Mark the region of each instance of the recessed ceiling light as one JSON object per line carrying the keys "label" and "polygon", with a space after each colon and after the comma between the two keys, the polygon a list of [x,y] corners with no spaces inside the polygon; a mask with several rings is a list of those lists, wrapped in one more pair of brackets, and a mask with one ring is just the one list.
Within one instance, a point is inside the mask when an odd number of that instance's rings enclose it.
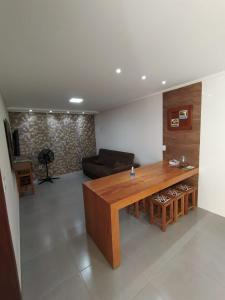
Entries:
{"label": "recessed ceiling light", "polygon": [[71,103],[82,103],[83,101],[83,99],[81,98],[72,98],[68,101]]}
{"label": "recessed ceiling light", "polygon": [[82,112],[82,114],[85,114],[85,112]]}
{"label": "recessed ceiling light", "polygon": [[162,83],[164,86],[166,84],[166,80],[163,80]]}
{"label": "recessed ceiling light", "polygon": [[122,70],[119,68],[117,68],[116,71],[117,74],[121,74]]}
{"label": "recessed ceiling light", "polygon": [[49,113],[52,113],[54,111],[50,110],[49,109]]}
{"label": "recessed ceiling light", "polygon": [[32,112],[32,109],[29,109],[29,112]]}
{"label": "recessed ceiling light", "polygon": [[145,76],[144,74],[141,78],[142,80],[146,80],[147,78],[146,74]]}
{"label": "recessed ceiling light", "polygon": [[67,111],[67,114],[71,113],[69,112],[71,111]]}

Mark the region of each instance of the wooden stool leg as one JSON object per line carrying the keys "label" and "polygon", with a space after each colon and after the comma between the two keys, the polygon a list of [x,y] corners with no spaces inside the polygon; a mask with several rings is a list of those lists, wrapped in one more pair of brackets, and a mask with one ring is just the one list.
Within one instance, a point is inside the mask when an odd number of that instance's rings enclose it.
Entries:
{"label": "wooden stool leg", "polygon": [[183,213],[181,214],[183,215],[185,211],[184,204],[184,195],[181,200],[181,209]]}
{"label": "wooden stool leg", "polygon": [[174,218],[174,201],[170,206],[170,216],[171,224],[173,222]]}
{"label": "wooden stool leg", "polygon": [[164,205],[162,208],[162,212],[161,225],[161,229],[162,231],[166,231],[166,225],[167,227],[166,220],[166,208]]}
{"label": "wooden stool leg", "polygon": [[192,198],[193,208],[196,208],[197,207],[196,198],[196,191],[195,188],[192,194]]}
{"label": "wooden stool leg", "polygon": [[154,205],[150,200],[150,224],[154,224]]}
{"label": "wooden stool leg", "polygon": [[135,205],[135,209],[134,216],[137,218],[139,218],[140,214],[139,202],[136,202]]}
{"label": "wooden stool leg", "polygon": [[159,205],[156,207],[157,213],[157,217],[159,217],[161,213],[161,209]]}
{"label": "wooden stool leg", "polygon": [[173,206],[174,204],[174,222],[178,221],[177,220],[178,210],[178,201],[177,199],[175,200],[174,200],[173,204],[174,202]]}
{"label": "wooden stool leg", "polygon": [[184,213],[185,215],[188,214],[188,202],[189,198],[188,200],[188,195],[185,195],[184,198]]}
{"label": "wooden stool leg", "polygon": [[143,208],[143,209],[146,214],[146,210],[147,206],[146,203],[146,199],[144,199],[142,200]]}

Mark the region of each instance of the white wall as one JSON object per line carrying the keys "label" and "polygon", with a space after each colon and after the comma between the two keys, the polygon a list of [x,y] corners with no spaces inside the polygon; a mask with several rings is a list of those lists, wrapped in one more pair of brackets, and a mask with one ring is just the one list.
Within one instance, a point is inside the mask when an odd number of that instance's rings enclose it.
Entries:
{"label": "white wall", "polygon": [[223,73],[203,80],[202,110],[201,121],[201,132],[200,155],[200,166],[199,189],[199,206],[205,209],[223,216],[225,217],[225,73]]}
{"label": "white wall", "polygon": [[137,161],[142,164],[154,162],[162,160],[162,129],[163,123],[162,116],[163,112],[162,107],[162,93],[148,97],[112,110],[101,113],[95,117],[96,139],[97,149],[102,148],[125,151],[134,153]]}
{"label": "white wall", "polygon": [[5,193],[6,202],[9,220],[12,237],[13,243],[16,259],[19,277],[21,279],[20,258],[20,232],[19,211],[19,200],[15,176],[11,169],[6,141],[5,132],[4,127],[3,120],[8,117],[5,106],[0,94],[0,167]]}

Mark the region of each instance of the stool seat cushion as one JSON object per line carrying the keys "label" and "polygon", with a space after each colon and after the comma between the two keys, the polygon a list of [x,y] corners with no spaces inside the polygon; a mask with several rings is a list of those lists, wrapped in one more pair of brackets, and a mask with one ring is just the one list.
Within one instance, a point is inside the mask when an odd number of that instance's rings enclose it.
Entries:
{"label": "stool seat cushion", "polygon": [[171,196],[170,198],[168,195],[158,193],[154,195],[150,198],[153,200],[161,203],[165,203],[170,200],[171,200]]}
{"label": "stool seat cushion", "polygon": [[186,192],[192,189],[193,189],[193,187],[187,184],[178,184],[176,187],[176,189],[178,189],[182,191]]}
{"label": "stool seat cushion", "polygon": [[167,189],[163,192],[166,194],[173,197],[178,197],[182,195],[182,191],[178,190],[174,188],[171,188]]}

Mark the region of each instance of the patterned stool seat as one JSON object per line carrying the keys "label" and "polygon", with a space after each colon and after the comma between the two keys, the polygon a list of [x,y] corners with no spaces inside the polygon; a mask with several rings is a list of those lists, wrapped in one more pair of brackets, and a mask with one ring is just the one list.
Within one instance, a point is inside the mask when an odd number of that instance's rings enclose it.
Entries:
{"label": "patterned stool seat", "polygon": [[197,206],[196,201],[196,190],[197,190],[196,186],[191,186],[193,185],[189,184],[183,182],[176,185],[175,188],[183,192],[185,196],[185,214],[187,214],[189,210],[193,209]]}
{"label": "patterned stool seat", "polygon": [[176,189],[178,189],[185,192],[190,191],[192,188],[193,190],[193,187],[187,184],[178,184],[177,186],[176,184]]}
{"label": "patterned stool seat", "polygon": [[169,197],[169,195],[158,193],[156,194],[155,194],[150,198],[153,200],[161,203],[165,203],[169,201],[170,199],[171,201],[171,197]]}
{"label": "patterned stool seat", "polygon": [[178,190],[174,188],[169,188],[165,190],[164,193],[169,196],[174,197],[178,197],[182,195],[182,191]]}

